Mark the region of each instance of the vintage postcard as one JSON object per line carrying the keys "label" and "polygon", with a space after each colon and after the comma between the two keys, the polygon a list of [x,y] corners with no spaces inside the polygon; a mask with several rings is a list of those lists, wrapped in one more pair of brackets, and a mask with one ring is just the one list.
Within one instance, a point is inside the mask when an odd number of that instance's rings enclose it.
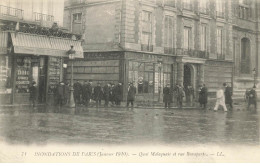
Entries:
{"label": "vintage postcard", "polygon": [[75,162],[104,163],[132,162],[165,163],[174,162],[183,163],[256,162],[260,162],[260,111],[259,107],[260,77],[260,0],[0,0],[0,162],[33,162],[40,163],[44,162],[65,163]]}

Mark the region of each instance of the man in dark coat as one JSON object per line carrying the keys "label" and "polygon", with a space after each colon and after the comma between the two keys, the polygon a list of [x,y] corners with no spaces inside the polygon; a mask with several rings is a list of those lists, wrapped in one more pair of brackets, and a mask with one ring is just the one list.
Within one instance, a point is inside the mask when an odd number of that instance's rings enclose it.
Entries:
{"label": "man in dark coat", "polygon": [[105,102],[104,106],[107,107],[108,107],[109,100],[110,94],[110,90],[111,86],[109,83],[107,84],[103,87],[103,97]]}
{"label": "man in dark coat", "polygon": [[79,104],[81,101],[82,90],[82,86],[79,81],[78,79],[76,83],[75,82],[73,86],[74,92],[74,99],[76,104]]}
{"label": "man in dark coat", "polygon": [[225,88],[224,95],[225,93],[225,104],[228,105],[226,104],[230,105],[231,110],[233,107],[232,102],[233,102],[232,98],[233,92],[232,94],[232,89],[227,83],[223,83],[223,85]]}
{"label": "man in dark coat", "polygon": [[111,85],[110,92],[109,99],[112,105],[113,107],[115,103],[115,86],[113,82]]}
{"label": "man in dark coat", "polygon": [[118,83],[118,84],[115,88],[115,101],[116,105],[120,106],[121,104],[121,102],[123,95],[122,96],[123,91],[122,87],[122,83]]}
{"label": "man in dark coat", "polygon": [[36,99],[37,97],[37,93],[36,82],[33,81],[31,86],[29,88],[30,96],[30,100],[32,103],[33,107],[35,107]]}
{"label": "man in dark coat", "polygon": [[127,100],[127,108],[129,105],[130,102],[131,104],[132,109],[134,105],[134,103],[136,93],[136,89],[133,85],[133,83],[129,83],[128,91]]}
{"label": "man in dark coat", "polygon": [[82,104],[85,105],[87,104],[86,100],[87,102],[87,88],[88,82],[86,81],[84,81],[84,85],[83,83],[81,90],[82,98]]}
{"label": "man in dark coat", "polygon": [[96,102],[96,107],[99,107],[101,104],[101,100],[103,96],[102,87],[101,89],[101,84],[99,83],[97,83],[97,85],[94,89],[94,95],[93,93],[94,99]]}
{"label": "man in dark coat", "polygon": [[66,82],[66,84],[64,86],[64,96],[65,94],[64,99],[64,103],[67,104],[68,104],[70,97],[70,87],[68,86],[70,86],[68,82]]}
{"label": "man in dark coat", "polygon": [[202,105],[205,110],[207,105],[208,99],[208,92],[207,88],[205,84],[204,83],[199,92],[199,102],[201,107],[202,107]]}
{"label": "man in dark coat", "polygon": [[90,101],[90,100],[92,97],[92,81],[89,81],[86,86],[85,89],[85,104],[88,108]]}
{"label": "man in dark coat", "polygon": [[62,82],[61,81],[57,88],[58,103],[60,107],[61,106],[62,106],[64,102],[64,83]]}
{"label": "man in dark coat", "polygon": [[163,101],[165,104],[165,108],[168,108],[166,107],[170,108],[170,104],[172,99],[171,93],[170,84],[167,84],[167,86],[163,88]]}
{"label": "man in dark coat", "polygon": [[185,95],[184,88],[180,85],[178,85],[177,92],[177,99],[179,108],[182,108],[183,104],[183,97],[185,97]]}
{"label": "man in dark coat", "polygon": [[254,86],[248,93],[249,97],[248,95],[248,109],[252,103],[253,104],[255,108],[256,111],[257,107],[257,94],[255,90],[257,88]]}

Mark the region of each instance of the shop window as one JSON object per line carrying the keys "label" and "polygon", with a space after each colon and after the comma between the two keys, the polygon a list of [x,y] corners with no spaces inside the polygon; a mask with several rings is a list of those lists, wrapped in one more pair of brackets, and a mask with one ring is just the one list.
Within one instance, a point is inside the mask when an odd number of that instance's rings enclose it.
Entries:
{"label": "shop window", "polygon": [[31,58],[29,57],[17,57],[16,61],[17,65],[16,76],[17,74],[16,81],[16,92],[19,93],[29,93],[30,80],[31,72]]}
{"label": "shop window", "polygon": [[12,93],[11,92],[11,65],[9,57],[4,55],[0,55],[0,94]]}
{"label": "shop window", "polygon": [[247,38],[243,38],[241,41],[241,62],[240,66],[241,66],[240,70],[241,74],[250,74],[250,40]]}
{"label": "shop window", "polygon": [[133,82],[134,84],[137,88],[137,93],[139,94],[152,93],[158,93],[158,88],[161,87],[163,88],[166,84],[172,82],[170,81],[171,77],[171,65],[163,64],[161,68],[158,67],[158,64],[149,63],[139,62],[130,61],[129,64],[129,79],[128,77],[129,82]]}

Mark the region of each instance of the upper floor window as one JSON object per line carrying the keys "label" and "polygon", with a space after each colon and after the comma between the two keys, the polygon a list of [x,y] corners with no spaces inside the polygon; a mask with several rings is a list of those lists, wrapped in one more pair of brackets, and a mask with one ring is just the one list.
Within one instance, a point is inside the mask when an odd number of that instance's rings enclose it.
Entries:
{"label": "upper floor window", "polygon": [[200,3],[199,7],[199,11],[202,13],[206,13],[205,14],[207,13],[208,15],[208,0],[203,0],[198,2]]}
{"label": "upper floor window", "polygon": [[167,47],[173,48],[173,17],[171,16],[165,16],[164,27],[164,46]]}
{"label": "upper floor window", "polygon": [[82,13],[77,13],[73,14],[73,23],[81,23],[82,17]]}
{"label": "upper floor window", "polygon": [[164,0],[164,4],[167,6],[175,7],[175,0]]}
{"label": "upper floor window", "polygon": [[250,48],[250,40],[247,38],[243,38],[241,41],[241,57],[240,72],[243,74],[250,74],[250,51],[251,53]]}
{"label": "upper floor window", "polygon": [[192,4],[192,0],[183,0],[183,8],[185,9],[192,10],[192,6],[193,8]]}
{"label": "upper floor window", "polygon": [[152,43],[152,13],[147,11],[143,11],[142,14],[142,32],[141,43],[144,45],[148,46],[148,50],[150,50],[149,47]]}
{"label": "upper floor window", "polygon": [[251,9],[247,6],[239,6],[239,12],[238,10],[239,14],[239,18],[246,19],[252,18],[251,17]]}
{"label": "upper floor window", "polygon": [[207,43],[207,39],[206,41],[207,37],[206,39],[207,36],[206,34],[207,32],[207,27],[204,23],[202,26],[201,24],[201,51],[206,51]]}
{"label": "upper floor window", "polygon": [[224,17],[224,5],[225,1],[223,0],[217,0],[216,3],[216,13],[217,17]]}
{"label": "upper floor window", "polygon": [[217,39],[217,58],[219,59],[223,59],[224,58],[223,55],[224,57],[223,52],[223,31],[222,27],[218,27],[217,30],[217,37],[216,35]]}
{"label": "upper floor window", "polygon": [[184,27],[184,33],[183,44],[183,48],[189,50],[187,49],[191,49],[190,38],[191,40],[191,27]]}

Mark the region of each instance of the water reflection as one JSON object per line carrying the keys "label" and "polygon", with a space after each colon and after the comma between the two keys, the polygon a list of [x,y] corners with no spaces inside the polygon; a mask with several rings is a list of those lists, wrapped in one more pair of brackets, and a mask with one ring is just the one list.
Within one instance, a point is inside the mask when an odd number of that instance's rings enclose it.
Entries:
{"label": "water reflection", "polygon": [[127,144],[138,143],[142,144],[147,143],[151,144],[155,143],[180,144],[202,144],[206,143],[221,144],[259,144],[259,112],[255,111],[244,111],[235,109],[226,113],[222,111],[215,112],[207,110],[208,111],[195,110],[151,109],[103,108],[89,108],[79,107],[75,109],[50,107],[46,106],[35,109],[27,107],[8,109],[0,113],[0,127],[1,125],[0,137],[5,139],[8,143],[30,144],[35,143],[39,144],[56,143],[93,143],[116,144]]}

